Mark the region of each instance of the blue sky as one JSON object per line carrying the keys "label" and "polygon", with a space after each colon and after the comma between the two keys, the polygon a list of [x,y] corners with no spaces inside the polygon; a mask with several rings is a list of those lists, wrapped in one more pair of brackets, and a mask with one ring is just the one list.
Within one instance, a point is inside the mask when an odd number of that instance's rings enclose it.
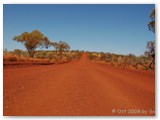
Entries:
{"label": "blue sky", "polygon": [[48,4],[35,5],[37,4],[31,5],[24,4],[14,5],[7,4],[3,6],[4,11],[3,16],[3,48],[7,48],[8,50],[19,49],[26,50],[22,43],[18,43],[13,41],[13,37],[22,33],[26,31],[29,32],[36,29],[40,30],[40,31],[52,41],[65,41],[71,45],[71,49],[75,50],[79,49],[80,50],[95,51],[102,52],[100,51],[122,54],[127,54],[131,53],[137,55],[143,54],[146,49],[147,42],[155,39],[155,34],[148,30],[147,24],[150,20],[149,15],[152,10],[155,6],[152,4],[143,4],[135,5],[137,4],[123,5],[103,4],[95,5],[97,4],[87,5],[83,5],[79,4],[75,5],[59,5],[54,4],[46,5]]}

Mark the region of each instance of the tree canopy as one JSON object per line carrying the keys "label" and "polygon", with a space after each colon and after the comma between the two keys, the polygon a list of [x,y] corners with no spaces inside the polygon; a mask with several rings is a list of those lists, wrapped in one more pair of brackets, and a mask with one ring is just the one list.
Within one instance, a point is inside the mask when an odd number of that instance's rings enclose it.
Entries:
{"label": "tree canopy", "polygon": [[48,47],[50,44],[50,42],[47,37],[42,34],[39,30],[35,30],[33,31],[29,33],[30,32],[25,32],[20,35],[14,37],[13,40],[17,41],[18,42],[22,42],[26,48],[28,52],[30,57],[34,57],[35,52],[36,48],[41,47],[41,48],[44,47],[48,48]]}
{"label": "tree canopy", "polygon": [[58,42],[60,43],[54,43],[54,45],[56,49],[57,52],[58,50],[60,58],[62,58],[62,53],[65,51],[70,49],[70,48],[69,44],[63,41]]}
{"label": "tree canopy", "polygon": [[154,32],[155,34],[155,7],[150,14],[151,21],[150,21],[148,25],[149,29],[150,30]]}
{"label": "tree canopy", "polygon": [[[152,59],[152,61],[150,63],[149,68],[152,69],[152,65],[156,64],[155,63],[155,41],[149,41],[147,44],[147,52],[146,50],[145,54],[147,57],[151,57]],[[150,21],[148,25],[149,29],[150,30],[154,32],[155,34],[155,7],[150,14],[150,19],[151,17],[152,21]]]}

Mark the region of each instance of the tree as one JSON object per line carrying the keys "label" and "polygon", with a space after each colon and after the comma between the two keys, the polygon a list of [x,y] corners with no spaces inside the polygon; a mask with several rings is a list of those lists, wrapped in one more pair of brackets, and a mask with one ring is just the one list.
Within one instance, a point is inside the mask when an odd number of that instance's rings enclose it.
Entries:
{"label": "tree", "polygon": [[[152,69],[152,64],[155,64],[155,41],[149,41],[147,44],[147,49],[149,50],[144,53],[147,55],[147,56],[152,58],[152,60],[149,66],[150,69]],[[155,34],[155,7],[150,14],[150,19],[151,17],[152,21],[150,21],[148,25],[149,29],[150,30],[154,32]]]}
{"label": "tree", "polygon": [[[146,66],[141,63],[141,65],[142,65],[147,69],[152,69],[152,65],[156,64],[155,63],[155,41],[149,41],[147,44],[147,51],[144,53],[145,55],[148,59],[151,58],[152,59],[149,65],[150,66]],[[155,7],[150,14],[150,18],[152,19],[149,23],[148,25],[149,29],[150,30],[154,32],[155,34]]]}
{"label": "tree", "polygon": [[56,45],[56,46],[59,52],[60,59],[62,59],[62,53],[65,51],[70,49],[70,48],[69,44],[63,41],[61,41],[57,44]]}
{"label": "tree", "polygon": [[148,25],[149,29],[150,30],[154,32],[155,34],[155,7],[150,14],[151,21],[150,21]]}
{"label": "tree", "polygon": [[41,48],[44,47],[48,48],[48,47],[50,44],[50,42],[47,37],[43,35],[40,31],[36,30],[33,31],[29,33],[30,32],[25,32],[18,36],[16,36],[12,39],[18,42],[22,42],[26,48],[28,52],[30,57],[34,57],[35,51],[36,53],[36,48],[41,47]]}
{"label": "tree", "polygon": [[14,52],[18,57],[20,57],[22,53],[22,51],[18,49],[15,49]]}
{"label": "tree", "polygon": [[61,60],[62,58],[62,53],[65,51],[69,50],[70,48],[69,44],[63,41],[59,41],[61,42],[56,43],[58,42],[50,42],[50,45],[54,47],[55,47],[56,53],[60,58]]}
{"label": "tree", "polygon": [[147,49],[148,49],[145,53],[145,54],[148,58],[152,58],[150,65],[149,63],[149,68],[152,69],[152,65],[156,64],[155,63],[155,41],[149,41],[147,44]]}
{"label": "tree", "polygon": [[50,42],[50,45],[54,47],[56,51],[56,55],[57,53],[58,47],[58,43],[56,42]]}

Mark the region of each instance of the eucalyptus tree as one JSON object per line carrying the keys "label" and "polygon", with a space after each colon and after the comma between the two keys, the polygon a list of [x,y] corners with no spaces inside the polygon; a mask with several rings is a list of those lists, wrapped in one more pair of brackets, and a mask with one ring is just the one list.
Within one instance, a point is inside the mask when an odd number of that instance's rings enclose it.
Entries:
{"label": "eucalyptus tree", "polygon": [[[155,63],[155,41],[149,41],[147,44],[147,49],[149,49],[145,52],[145,56],[146,54],[147,56],[152,58],[152,59],[149,65],[149,68],[152,69],[152,65],[156,64]],[[150,14],[151,21],[150,21],[148,25],[149,29],[149,30],[153,31],[154,34],[155,32],[155,7]]]}
{"label": "eucalyptus tree", "polygon": [[24,32],[20,35],[14,37],[13,40],[15,40],[15,41],[23,43],[27,50],[30,57],[34,57],[35,51],[36,53],[36,48],[41,48],[45,47],[48,48],[50,44],[50,42],[47,37],[42,34],[39,30],[35,30],[29,33],[30,32]]}
{"label": "eucalyptus tree", "polygon": [[150,14],[151,21],[148,23],[149,30],[153,31],[155,34],[155,7]]}
{"label": "eucalyptus tree", "polygon": [[64,51],[66,51],[70,49],[70,46],[67,42],[61,41],[58,43],[57,42],[56,48],[57,48],[59,53],[60,59],[62,59],[62,55]]}
{"label": "eucalyptus tree", "polygon": [[56,51],[56,54],[60,57],[58,58],[62,59],[63,52],[69,50],[70,48],[70,46],[67,42],[61,41],[57,42],[50,42],[50,45],[54,47]]}
{"label": "eucalyptus tree", "polygon": [[148,67],[150,69],[152,69],[152,67],[155,63],[155,41],[149,41],[147,44],[147,52],[146,50],[145,54],[147,57],[152,59]]}
{"label": "eucalyptus tree", "polygon": [[[147,49],[144,54],[146,54],[144,55],[148,58],[146,59],[152,59],[150,63],[149,62],[149,66],[146,66],[141,63],[139,64],[143,65],[146,69],[154,69],[152,67],[155,63],[155,41],[149,41],[147,44]],[[151,12],[149,16],[151,19],[151,20],[148,24],[149,30],[151,30],[154,34],[155,32],[155,7]]]}

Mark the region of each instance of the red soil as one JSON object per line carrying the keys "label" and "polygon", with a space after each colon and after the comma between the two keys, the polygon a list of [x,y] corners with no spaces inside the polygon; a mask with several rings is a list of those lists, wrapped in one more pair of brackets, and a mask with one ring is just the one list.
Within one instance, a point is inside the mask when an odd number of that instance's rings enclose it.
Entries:
{"label": "red soil", "polygon": [[[155,109],[155,75],[154,71],[148,71],[132,70],[116,68],[106,65],[98,64],[90,62],[87,58],[87,54],[84,54],[80,60],[64,64],[43,66],[14,68],[8,68],[4,67],[4,105],[3,107],[5,116],[9,116],[36,115],[66,115],[77,115],[86,115],[94,116],[101,115],[117,115],[124,116],[129,115],[133,116],[142,115],[147,115],[152,116],[156,114],[153,112]],[[148,113],[143,113],[145,109]]]}

